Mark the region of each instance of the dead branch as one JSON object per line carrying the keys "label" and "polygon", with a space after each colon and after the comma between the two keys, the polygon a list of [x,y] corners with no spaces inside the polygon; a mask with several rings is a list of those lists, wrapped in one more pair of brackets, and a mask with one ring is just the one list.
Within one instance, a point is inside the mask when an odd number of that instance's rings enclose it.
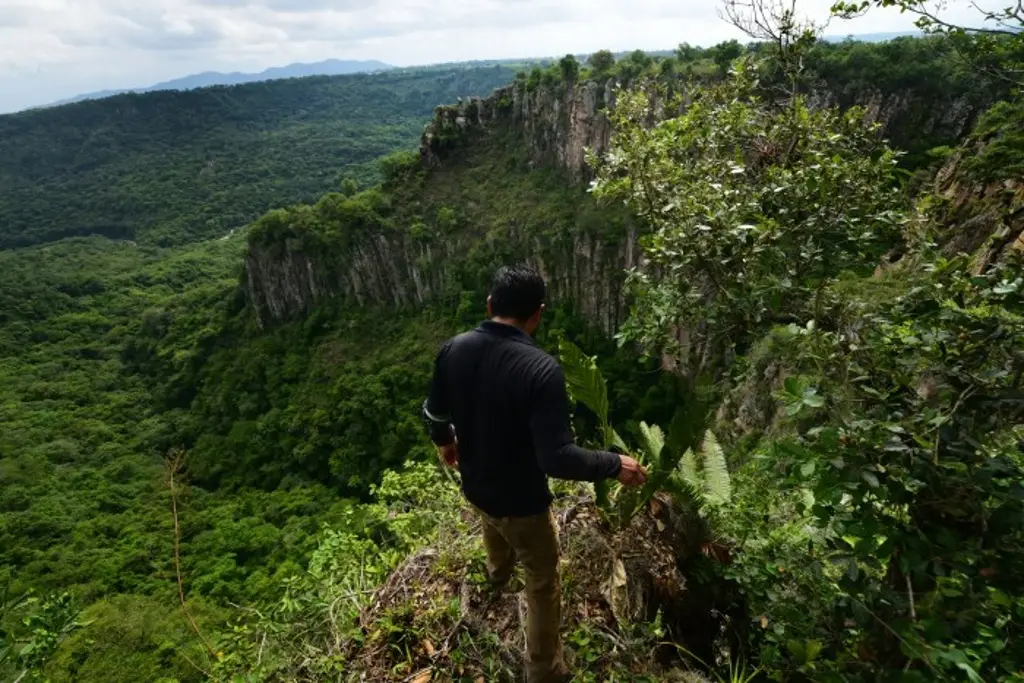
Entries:
{"label": "dead branch", "polygon": [[186,456],[186,452],[182,449],[174,449],[168,455],[165,461],[167,473],[167,484],[171,494],[172,510],[174,529],[174,563],[180,603],[182,609],[192,629],[203,644],[215,662],[218,658],[216,652],[202,632],[187,606],[183,585],[180,557],[180,527],[178,509],[178,484],[177,479],[183,468]]}

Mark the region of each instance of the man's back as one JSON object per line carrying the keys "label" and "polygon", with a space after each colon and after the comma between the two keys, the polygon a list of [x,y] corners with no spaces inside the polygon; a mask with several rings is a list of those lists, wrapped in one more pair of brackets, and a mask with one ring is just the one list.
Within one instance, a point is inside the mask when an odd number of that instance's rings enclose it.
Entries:
{"label": "man's back", "polygon": [[544,513],[552,502],[546,476],[593,481],[618,475],[619,457],[610,453],[584,451],[574,446],[563,372],[552,357],[538,348],[527,334],[514,326],[487,320],[476,329],[450,340],[438,356],[435,378],[426,406],[428,415],[442,415],[454,425],[459,445],[459,459],[465,496],[476,506],[494,517],[519,517]]}
{"label": "man's back", "polygon": [[460,466],[465,497],[478,509],[487,557],[487,574],[493,586],[509,581],[517,562],[523,565],[527,600],[526,659],[527,683],[561,683],[572,678],[563,660],[560,630],[559,534],[551,511],[547,477],[592,481],[615,477],[624,485],[639,486],[646,480],[643,468],[630,457],[585,450],[574,445],[570,426],[569,405],[563,373],[555,360],[534,345],[531,336],[539,326],[547,290],[540,273],[526,265],[499,269],[486,304],[492,320],[447,342],[437,357],[430,393],[422,409],[430,425],[430,436],[447,464]]}

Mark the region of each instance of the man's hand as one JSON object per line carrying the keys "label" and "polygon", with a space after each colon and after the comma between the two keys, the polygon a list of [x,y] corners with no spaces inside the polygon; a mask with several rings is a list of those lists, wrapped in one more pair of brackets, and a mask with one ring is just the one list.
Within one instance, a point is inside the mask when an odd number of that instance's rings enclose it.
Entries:
{"label": "man's hand", "polygon": [[628,456],[620,455],[621,465],[621,469],[617,479],[623,486],[632,487],[639,487],[646,483],[647,479],[647,472],[645,468],[633,458]]}
{"label": "man's hand", "polygon": [[438,447],[438,453],[446,465],[457,468],[459,461],[459,451],[458,442],[457,441],[444,446]]}

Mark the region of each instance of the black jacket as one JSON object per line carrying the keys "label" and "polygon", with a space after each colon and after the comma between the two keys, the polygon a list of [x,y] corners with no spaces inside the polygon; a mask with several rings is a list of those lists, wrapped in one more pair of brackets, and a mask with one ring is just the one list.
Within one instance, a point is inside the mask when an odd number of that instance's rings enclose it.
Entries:
{"label": "black jacket", "polygon": [[546,476],[571,480],[594,481],[617,477],[622,466],[618,454],[590,451],[575,446],[570,424],[569,403],[562,369],[552,357],[537,347],[526,333],[512,326],[489,321],[447,342],[438,355],[429,396],[424,405],[424,415],[431,426],[431,439],[440,447],[458,438],[463,491],[469,501],[494,517],[518,517],[544,513],[552,500]]}

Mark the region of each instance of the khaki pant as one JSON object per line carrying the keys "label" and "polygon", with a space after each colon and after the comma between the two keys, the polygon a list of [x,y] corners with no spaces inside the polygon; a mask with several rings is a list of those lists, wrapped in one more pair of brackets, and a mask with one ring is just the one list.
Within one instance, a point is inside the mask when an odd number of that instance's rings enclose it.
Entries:
{"label": "khaki pant", "polygon": [[494,518],[477,509],[483,523],[483,538],[487,556],[487,569],[491,583],[502,584],[511,578],[517,559],[523,564],[528,611],[527,620],[527,683],[546,683],[568,680],[568,670],[564,663],[560,636],[561,608],[561,590],[558,572],[559,554],[558,534],[551,511],[535,516]]}

